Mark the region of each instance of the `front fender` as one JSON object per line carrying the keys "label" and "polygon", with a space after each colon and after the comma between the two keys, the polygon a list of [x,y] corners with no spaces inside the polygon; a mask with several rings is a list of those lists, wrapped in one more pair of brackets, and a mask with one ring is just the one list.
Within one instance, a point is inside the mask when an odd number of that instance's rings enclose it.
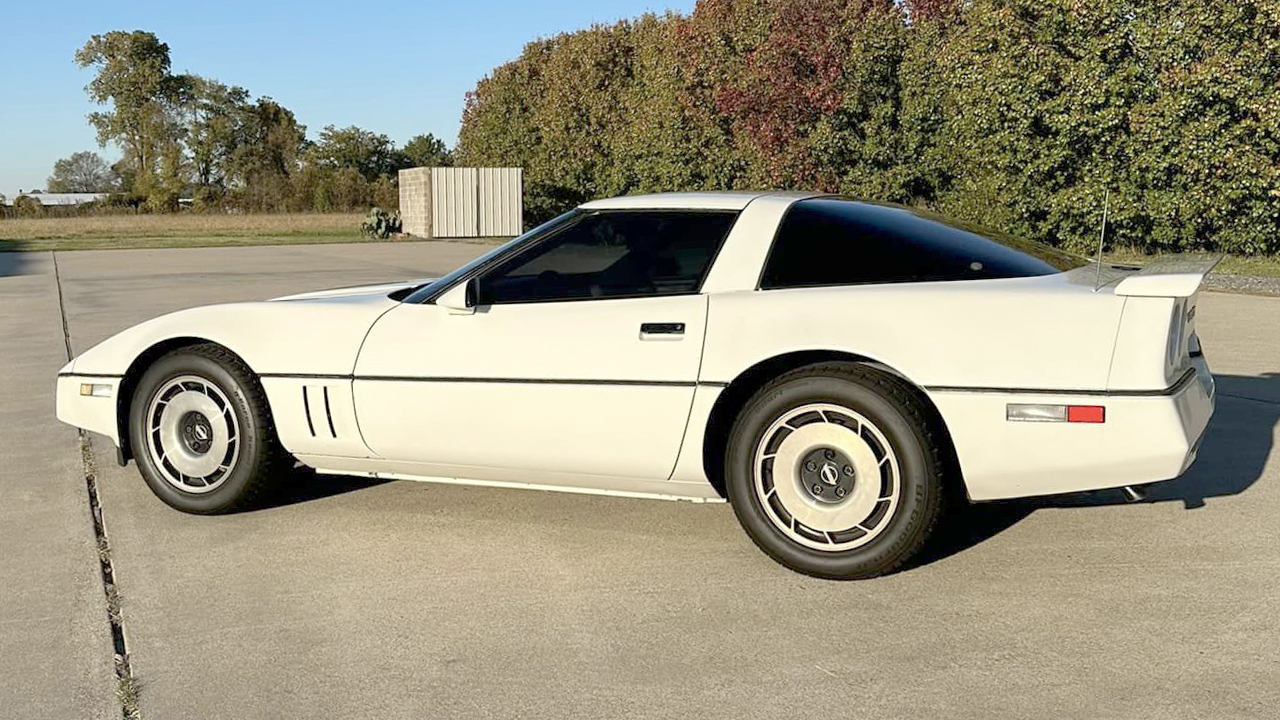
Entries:
{"label": "front fender", "polygon": [[157,351],[174,344],[217,343],[238,356],[258,375],[299,375],[350,376],[360,347],[374,321],[398,303],[380,294],[360,297],[332,297],[286,302],[261,302],[208,306],[175,312],[128,328],[79,355],[59,371],[56,406],[60,421],[107,436],[115,445],[124,447],[122,424],[132,383]]}
{"label": "front fender", "polygon": [[352,372],[361,342],[375,320],[398,303],[385,297],[375,299],[342,297],[293,302],[261,302],[208,306],[175,312],[131,327],[111,337],[77,357],[67,371],[77,375],[124,375],[136,360],[156,345],[183,338],[220,344],[236,354],[257,374],[294,374],[347,375]]}

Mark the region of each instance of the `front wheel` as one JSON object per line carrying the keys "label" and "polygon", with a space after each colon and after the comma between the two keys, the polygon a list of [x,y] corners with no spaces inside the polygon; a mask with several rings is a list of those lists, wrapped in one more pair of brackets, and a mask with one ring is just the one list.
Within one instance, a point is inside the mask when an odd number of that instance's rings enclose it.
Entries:
{"label": "front wheel", "polygon": [[216,345],[201,345],[181,349],[161,357],[144,373],[135,390],[129,414],[129,437],[141,475],[156,495],[176,509],[197,514],[214,514],[251,506],[278,480],[283,452],[278,444],[264,394],[255,376],[236,356]]}
{"label": "front wheel", "polygon": [[934,424],[921,400],[899,379],[864,365],[838,363],[809,366],[787,373],[760,389],[739,415],[729,437],[726,462],[728,495],[739,521],[753,541],[769,556],[793,570],[824,578],[856,580],[895,571],[922,549],[942,513],[944,472]]}

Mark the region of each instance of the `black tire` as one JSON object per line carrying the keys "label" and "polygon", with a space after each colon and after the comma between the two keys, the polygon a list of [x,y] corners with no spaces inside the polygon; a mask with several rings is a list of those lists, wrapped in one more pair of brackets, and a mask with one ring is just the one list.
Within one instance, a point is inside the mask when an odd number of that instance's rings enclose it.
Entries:
{"label": "black tire", "polygon": [[[167,504],[181,511],[196,514],[217,514],[254,507],[274,488],[284,474],[287,456],[278,442],[265,395],[255,375],[240,359],[220,346],[207,344],[181,348],[159,358],[144,372],[135,389],[129,410],[128,424],[131,447],[141,475],[155,494]],[[152,451],[165,442],[149,430],[149,410],[158,392],[177,379],[189,376],[213,385],[226,401],[226,412],[234,415],[236,443],[235,456],[226,471],[219,471],[213,489],[202,492],[187,491],[166,476],[179,474],[171,465],[162,470]],[[229,418],[212,418],[209,422],[229,422]],[[198,480],[188,479],[193,486]]]}
{"label": "black tire", "polygon": [[[726,449],[726,485],[730,503],[747,534],[762,551],[784,566],[807,575],[831,579],[862,579],[896,571],[923,549],[944,511],[947,467],[938,444],[945,442],[944,434],[915,390],[890,374],[856,363],[828,363],[808,366],[785,373],[762,387],[747,403],[734,422]],[[772,427],[774,442],[788,432],[775,424],[788,413],[819,403],[847,409],[869,421],[889,443],[899,471],[892,510],[883,511],[867,543],[843,551],[830,534],[820,540],[831,543],[832,550],[818,550],[787,534],[777,523],[786,523],[787,513],[772,509],[760,488],[774,495],[772,469],[757,478],[755,467],[757,448]],[[803,497],[807,486],[799,462],[794,473],[778,476],[777,483],[789,477],[801,490],[795,497]],[[806,502],[818,508],[820,495],[809,496]],[[881,497],[881,479],[875,479],[875,497]],[[793,535],[809,529],[791,527]],[[768,445],[759,457],[768,457]],[[824,490],[814,483],[815,493]]]}

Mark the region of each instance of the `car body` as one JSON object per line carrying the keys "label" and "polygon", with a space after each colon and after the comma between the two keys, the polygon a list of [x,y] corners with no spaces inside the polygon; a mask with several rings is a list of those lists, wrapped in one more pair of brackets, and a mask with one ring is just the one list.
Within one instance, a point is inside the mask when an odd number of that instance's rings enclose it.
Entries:
{"label": "car body", "polygon": [[[325,473],[712,501],[726,497],[726,450],[735,421],[765,384],[799,368],[842,363],[887,381],[933,425],[925,444],[936,445],[954,487],[974,502],[1138,485],[1177,477],[1189,466],[1213,410],[1213,382],[1194,330],[1197,291],[1211,264],[1191,263],[1134,268],[1101,267],[1032,243],[979,234],[916,210],[803,193],[667,193],[590,202],[438,280],[396,283],[184,310],[131,327],[77,357],[58,374],[57,417],[110,438],[126,458],[140,455],[127,426],[142,375],[159,358],[195,345],[216,346],[244,365],[263,394],[278,443],[296,461]],[[854,441],[847,458],[866,454]]]}

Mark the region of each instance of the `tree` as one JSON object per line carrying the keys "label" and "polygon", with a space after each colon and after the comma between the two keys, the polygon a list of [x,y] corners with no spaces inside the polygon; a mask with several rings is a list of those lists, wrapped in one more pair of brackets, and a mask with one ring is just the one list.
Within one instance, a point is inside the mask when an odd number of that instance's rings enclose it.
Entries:
{"label": "tree", "polygon": [[1222,6],[1212,0],[1189,0],[1166,6],[1132,0],[1075,3],[1064,0],[971,0],[962,5],[957,19],[925,53],[938,74],[932,91],[939,100],[928,113],[939,119],[928,166],[939,169],[935,205],[949,214],[1089,253],[1096,246],[1105,193],[1110,190],[1108,241],[1148,249],[1215,249],[1246,253],[1273,252],[1280,248],[1274,229],[1280,222],[1280,204],[1275,189],[1280,182],[1280,68],[1276,62],[1280,20],[1272,4],[1249,0]]}
{"label": "tree", "polygon": [[520,166],[525,169],[526,216],[534,224],[593,197],[651,190],[692,189],[705,186],[703,146],[692,131],[698,128],[681,102],[682,60],[673,50],[674,15],[650,16],[531,42],[519,58],[494,70],[467,97],[458,144],[459,161],[468,165]]}
{"label": "tree", "polygon": [[228,181],[244,199],[249,209],[266,210],[286,210],[292,190],[290,178],[298,164],[306,143],[304,126],[298,124],[293,113],[269,98],[264,97],[245,109],[239,142],[228,162]]}
{"label": "tree", "polygon": [[[900,184],[892,171],[900,162],[897,122],[898,74],[905,39],[906,19],[901,7],[891,0],[772,0],[768,2],[707,2],[694,11],[693,26],[708,26],[692,38],[718,38],[707,46],[690,50],[704,72],[701,91],[743,166],[726,180],[750,187],[796,187],[830,192],[843,191],[874,199],[901,200]],[[725,49],[722,53],[706,53],[706,47]]]}
{"label": "tree", "polygon": [[184,105],[187,117],[186,145],[192,161],[195,182],[202,188],[225,189],[230,169],[230,161],[239,146],[246,140],[244,125],[253,108],[247,90],[195,75],[189,75],[186,84],[191,91]]}
{"label": "tree", "polygon": [[57,193],[92,193],[115,192],[119,190],[119,179],[114,172],[100,156],[92,152],[85,151],[73,153],[70,157],[56,161],[52,174],[47,180],[47,191]]}
{"label": "tree", "polygon": [[135,165],[131,162],[129,158],[122,158],[111,165],[111,171],[118,179],[118,185],[121,192],[133,193],[133,188],[137,187],[136,178],[137,173]]}
{"label": "tree", "polygon": [[353,168],[367,180],[372,181],[385,174],[393,174],[406,166],[406,159],[397,152],[393,142],[385,135],[364,130],[354,126],[340,128],[330,125],[325,127],[313,149],[312,157],[319,165],[330,169]]}
{"label": "tree", "polygon": [[172,120],[173,106],[180,101],[181,82],[170,74],[169,48],[152,33],[143,31],[114,31],[101,35],[95,35],[75,54],[75,61],[82,68],[96,68],[95,78],[85,87],[89,97],[97,104],[111,104],[112,110],[89,114],[89,121],[96,128],[99,144],[117,143],[134,166],[138,185],[134,191],[148,192],[158,163],[175,134],[175,124]]}
{"label": "tree", "polygon": [[454,165],[453,154],[443,141],[428,133],[424,135],[418,135],[409,140],[401,150],[409,167],[445,167]]}
{"label": "tree", "polygon": [[520,57],[495,69],[490,75],[480,80],[475,89],[467,93],[457,147],[458,160],[462,165],[521,167],[525,169],[525,212],[533,223],[548,219],[574,203],[574,191],[566,188],[547,170],[540,123],[535,114],[542,104],[543,66],[553,52],[552,40],[544,39],[527,44]]}

